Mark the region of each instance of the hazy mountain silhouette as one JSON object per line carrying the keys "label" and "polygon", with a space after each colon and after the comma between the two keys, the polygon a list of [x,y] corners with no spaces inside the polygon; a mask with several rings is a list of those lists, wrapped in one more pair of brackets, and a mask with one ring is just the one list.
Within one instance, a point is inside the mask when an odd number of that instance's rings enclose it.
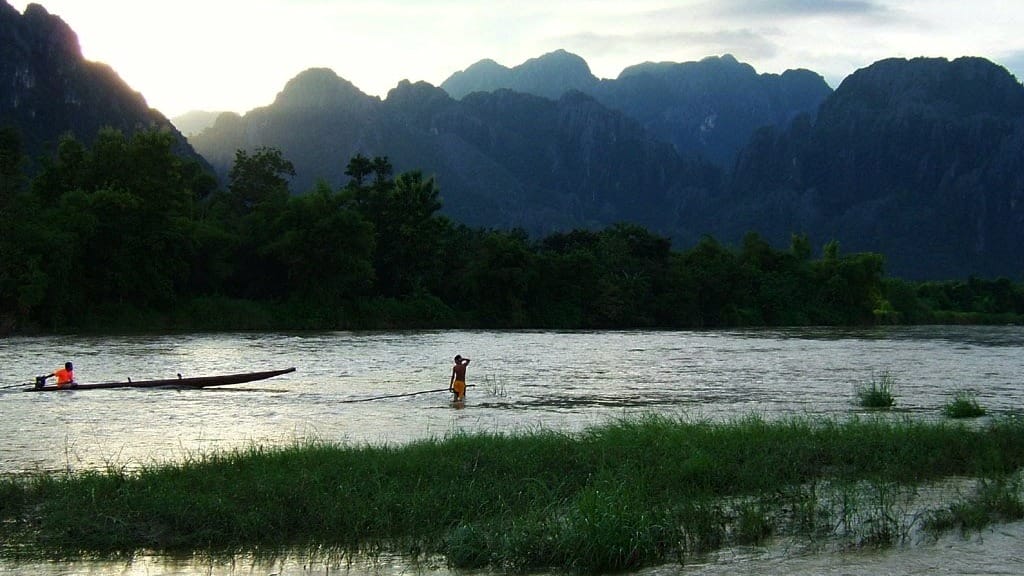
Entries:
{"label": "hazy mountain silhouette", "polygon": [[765,126],[782,126],[799,114],[813,112],[832,91],[820,75],[806,70],[792,70],[779,75],[757,73],[751,66],[739,62],[730,55],[706,58],[698,62],[674,63],[645,63],[627,68],[614,80],[598,80],[582,58],[563,51],[555,51],[512,68],[505,68],[489,60],[483,60],[445,80],[440,86],[457,99],[473,92],[509,89],[555,99],[571,89],[587,93],[610,109],[618,110],[637,120],[652,135],[671,144],[683,155],[698,154],[726,169],[731,169],[737,153],[746,145],[754,131]]}
{"label": "hazy mountain silhouette", "polygon": [[459,99],[473,92],[490,92],[505,89],[542,96],[551,99],[557,99],[567,92],[573,90],[590,93],[598,86],[599,81],[591,72],[588,64],[580,57],[563,50],[557,50],[537,58],[533,58],[513,68],[507,68],[489,59],[482,60],[472,65],[464,71],[456,72],[441,84],[441,88],[454,98]]}
{"label": "hazy mountain silhouette", "polygon": [[273,145],[295,164],[297,173],[292,189],[304,192],[322,177],[336,187],[348,182],[344,172],[348,159],[357,153],[388,156],[398,171],[420,169],[438,178],[447,212],[464,223],[485,226],[520,227],[539,233],[584,226],[602,226],[626,218],[667,233],[677,225],[676,208],[691,187],[716,187],[721,177],[717,170],[698,161],[684,161],[669,146],[648,136],[640,125],[620,112],[610,111],[589,97],[575,91],[555,100],[506,90],[473,94],[458,102],[441,89],[425,83],[401,82],[383,101],[366,95],[327,69],[312,69],[293,78],[270,106],[251,111],[243,116],[224,114],[213,127],[190,139],[223,176],[230,167],[236,149]]}
{"label": "hazy mountain silhouette", "polygon": [[216,120],[223,112],[221,111],[210,111],[194,110],[170,119],[173,124],[186,138],[192,136],[201,132],[214,124]]}

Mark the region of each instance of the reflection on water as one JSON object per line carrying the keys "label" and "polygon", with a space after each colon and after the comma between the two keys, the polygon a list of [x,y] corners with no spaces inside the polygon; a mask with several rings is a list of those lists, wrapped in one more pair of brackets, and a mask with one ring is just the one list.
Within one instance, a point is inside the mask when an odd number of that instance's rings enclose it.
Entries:
{"label": "reflection on water", "polygon": [[1018,575],[1024,570],[1024,555],[1019,544],[1024,536],[1024,521],[997,526],[971,535],[949,534],[936,540],[900,545],[887,549],[867,549],[836,551],[824,551],[799,545],[788,546],[786,542],[777,542],[769,546],[756,548],[736,548],[721,550],[686,566],[668,565],[640,571],[645,576],[717,576],[734,574],[806,576],[825,575],[860,576],[892,575],[955,576],[970,574],[1001,575]]}
{"label": "reflection on water", "polygon": [[[897,409],[882,417],[940,419],[942,406],[960,391],[971,391],[994,418],[1023,412],[1024,327],[914,327],[910,328],[585,332],[519,331],[221,334],[0,339],[0,387],[16,387],[68,360],[75,361],[77,377],[84,382],[150,379],[296,367],[296,373],[246,385],[198,390],[126,389],[41,393],[1,390],[0,473],[134,467],[259,444],[282,445],[310,439],[355,443],[401,443],[463,431],[579,430],[620,417],[653,413],[706,421],[755,414],[770,418],[800,416],[848,417],[862,412],[854,403],[856,387],[885,372],[895,378]],[[71,571],[50,573],[157,574],[194,573],[140,558],[113,571],[111,564],[85,563]],[[468,402],[463,410],[450,409],[446,389],[454,354],[470,356]],[[775,556],[734,552],[736,560],[721,557],[710,566],[740,562],[740,571],[776,571]],[[356,403],[352,400],[436,389],[443,391]],[[271,573],[263,567],[248,571],[236,565],[228,573]],[[963,544],[988,548],[999,532],[982,541]],[[290,565],[278,573],[325,573],[296,568]],[[858,568],[840,564],[838,572],[859,573]],[[895,558],[912,558],[912,552],[897,551]],[[818,573],[835,571],[819,564]],[[854,565],[874,565],[861,558]]]}
{"label": "reflection on water", "polygon": [[[635,571],[638,576],[708,576],[785,574],[789,576],[841,575],[846,576],[904,575],[951,576],[975,574],[1016,576],[1024,572],[1024,521],[987,528],[981,533],[944,535],[936,540],[925,540],[883,549],[822,550],[802,542],[778,541],[762,547],[727,548],[698,558]],[[394,556],[382,555],[371,558],[355,558],[316,552],[255,558],[245,555],[227,559],[197,556],[177,557],[141,555],[129,560],[111,561],[47,562],[14,563],[0,560],[0,574],[31,574],[41,576],[192,576],[198,574],[213,576],[328,576],[342,574],[353,576],[446,576],[475,574],[482,576],[490,573],[449,570],[441,559],[412,564]]]}

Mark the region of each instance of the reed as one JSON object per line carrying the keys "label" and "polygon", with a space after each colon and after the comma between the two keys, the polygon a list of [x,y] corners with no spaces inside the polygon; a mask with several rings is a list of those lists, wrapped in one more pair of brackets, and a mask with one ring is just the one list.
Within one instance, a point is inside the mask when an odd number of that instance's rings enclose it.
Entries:
{"label": "reed", "polygon": [[123,469],[0,479],[0,555],[15,556],[32,553],[49,557],[86,554],[130,554],[136,550],[228,552],[292,548],[337,548],[351,553],[389,551],[425,559],[440,554],[455,568],[493,568],[524,571],[557,569],[596,573],[687,559],[729,544],[759,544],[777,534],[827,534],[853,540],[856,545],[884,545],[904,537],[908,528],[897,521],[901,495],[920,484],[951,476],[1005,477],[1024,466],[1024,422],[1005,419],[970,428],[953,423],[891,422],[855,419],[847,421],[796,419],[774,422],[752,417],[724,423],[696,422],[655,416],[613,423],[573,435],[541,430],[516,434],[458,434],[401,446],[343,445],[309,442],[282,448],[263,447],[191,457],[182,462],[132,471]]}
{"label": "reed", "polygon": [[889,371],[885,371],[879,375],[873,376],[869,382],[859,385],[856,391],[856,395],[860,406],[865,408],[884,409],[888,409],[895,405],[895,380]]}
{"label": "reed", "polygon": [[947,417],[954,418],[972,418],[986,415],[986,410],[979,404],[974,394],[967,391],[960,391],[955,394],[954,398],[943,407],[943,412]]}
{"label": "reed", "polygon": [[933,533],[940,533],[947,530],[958,529],[962,532],[976,530],[996,521],[1012,521],[1024,518],[1024,498],[1022,498],[1022,481],[1020,475],[1016,477],[1000,477],[992,479],[982,479],[974,493],[966,498],[951,504],[945,508],[928,512],[924,520],[924,529]]}

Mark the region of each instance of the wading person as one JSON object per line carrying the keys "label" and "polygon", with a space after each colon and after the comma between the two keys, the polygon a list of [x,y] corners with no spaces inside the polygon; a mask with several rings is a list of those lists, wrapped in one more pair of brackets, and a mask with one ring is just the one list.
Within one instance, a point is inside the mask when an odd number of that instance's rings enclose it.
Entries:
{"label": "wading person", "polygon": [[466,372],[467,366],[470,361],[470,358],[464,358],[460,355],[455,355],[454,362],[449,389],[453,394],[453,401],[457,402],[461,402],[465,400],[466,386]]}
{"label": "wading person", "polygon": [[36,379],[36,387],[41,388],[45,386],[46,380],[52,377],[56,377],[56,384],[58,388],[74,388],[77,384],[74,379],[73,362],[66,362],[64,366],[45,376],[38,376]]}

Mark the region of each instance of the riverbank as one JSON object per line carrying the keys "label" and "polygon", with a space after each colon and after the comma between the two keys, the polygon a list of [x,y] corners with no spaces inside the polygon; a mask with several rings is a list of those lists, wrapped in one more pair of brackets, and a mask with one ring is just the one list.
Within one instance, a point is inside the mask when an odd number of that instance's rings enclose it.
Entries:
{"label": "riverbank", "polygon": [[[762,544],[775,536],[828,537],[850,546],[887,546],[919,530],[973,529],[992,522],[1024,517],[1019,470],[1024,466],[1024,422],[1008,417],[980,427],[941,422],[794,419],[772,423],[751,417],[721,424],[654,417],[606,425],[576,434],[537,431],[512,435],[460,434],[398,446],[352,446],[310,443],[283,448],[255,447],[131,471],[120,469],[11,478],[0,481],[0,548],[4,557],[65,557],[157,551],[233,552],[313,546],[355,551],[389,550],[419,558],[441,554],[453,567],[525,570],[561,569],[600,572],[682,560],[731,544]],[[971,478],[972,491],[917,511],[907,508],[921,489],[950,478]]]}

